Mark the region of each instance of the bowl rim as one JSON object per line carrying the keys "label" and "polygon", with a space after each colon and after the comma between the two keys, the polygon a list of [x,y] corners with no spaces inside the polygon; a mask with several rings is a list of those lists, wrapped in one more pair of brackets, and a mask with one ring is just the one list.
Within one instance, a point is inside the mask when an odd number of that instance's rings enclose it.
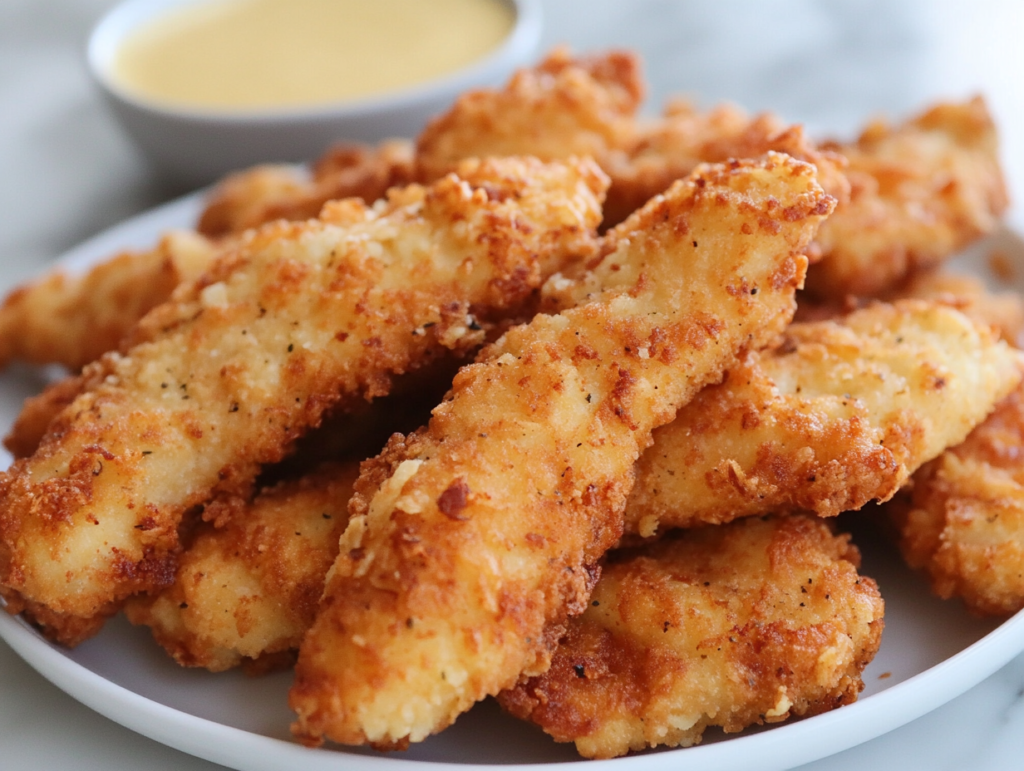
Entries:
{"label": "bowl rim", "polygon": [[89,34],[86,49],[86,60],[91,77],[110,97],[133,108],[170,119],[216,124],[272,124],[331,119],[358,118],[432,102],[446,95],[460,93],[489,78],[492,73],[505,73],[511,63],[528,60],[539,47],[543,22],[540,0],[496,0],[512,9],[515,17],[512,29],[499,46],[484,56],[449,74],[378,96],[330,102],[308,106],[247,109],[224,109],[181,106],[147,97],[119,85],[111,75],[110,64],[121,40],[137,26],[174,7],[195,4],[204,0],[124,0],[107,11],[95,24]]}

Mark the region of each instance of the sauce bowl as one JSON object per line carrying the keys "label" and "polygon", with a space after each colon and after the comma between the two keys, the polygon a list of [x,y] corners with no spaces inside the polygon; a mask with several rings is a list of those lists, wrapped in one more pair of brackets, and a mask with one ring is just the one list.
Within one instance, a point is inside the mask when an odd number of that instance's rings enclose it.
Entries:
{"label": "sauce bowl", "polygon": [[249,110],[181,107],[152,100],[123,88],[113,75],[114,62],[121,43],[135,30],[162,14],[198,0],[128,0],[111,9],[93,28],[86,51],[89,71],[121,125],[160,175],[172,184],[189,187],[205,185],[231,171],[260,163],[303,162],[318,156],[331,144],[340,141],[373,143],[389,137],[412,137],[419,133],[428,118],[446,109],[457,95],[468,89],[496,85],[535,56],[540,42],[542,19],[539,0],[500,0],[515,13],[511,31],[497,48],[468,66],[443,77],[380,96],[307,107]]}

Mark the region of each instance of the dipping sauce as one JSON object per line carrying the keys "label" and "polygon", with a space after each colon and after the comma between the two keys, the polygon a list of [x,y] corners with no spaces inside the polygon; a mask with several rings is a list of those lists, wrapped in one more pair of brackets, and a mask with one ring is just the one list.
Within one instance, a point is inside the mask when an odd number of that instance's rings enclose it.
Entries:
{"label": "dipping sauce", "polygon": [[515,20],[512,6],[499,0],[215,0],[181,5],[140,26],[128,36],[114,57],[111,75],[120,87],[157,101],[188,107],[242,110],[306,107],[383,95],[454,72],[491,52],[510,34]]}

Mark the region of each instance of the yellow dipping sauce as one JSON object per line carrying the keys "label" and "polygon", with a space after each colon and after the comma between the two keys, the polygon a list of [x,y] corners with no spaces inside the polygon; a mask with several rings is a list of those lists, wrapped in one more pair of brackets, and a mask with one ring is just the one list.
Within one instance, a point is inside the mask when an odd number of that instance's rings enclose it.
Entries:
{"label": "yellow dipping sauce", "polygon": [[387,94],[458,70],[492,51],[509,35],[515,21],[512,6],[497,0],[215,0],[178,7],[139,27],[128,36],[114,57],[112,76],[121,87],[157,101],[198,108],[261,109],[310,106]]}

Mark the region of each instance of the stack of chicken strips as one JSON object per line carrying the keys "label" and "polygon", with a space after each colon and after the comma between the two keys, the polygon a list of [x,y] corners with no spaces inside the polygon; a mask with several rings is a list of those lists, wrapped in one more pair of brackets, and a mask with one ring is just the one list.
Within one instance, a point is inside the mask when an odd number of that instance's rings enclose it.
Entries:
{"label": "stack of chicken strips", "polygon": [[938,105],[897,127],[873,122],[855,142],[814,142],[776,117],[674,102],[656,119],[637,116],[644,89],[636,57],[622,51],[580,59],[560,49],[498,90],[468,92],[413,140],[333,149],[307,171],[267,165],[236,174],[215,189],[194,231],[167,233],[151,251],[121,254],[81,275],[53,274],[11,293],[0,311],[0,360],[63,364],[71,374],[27,401],[5,442],[17,460],[0,478],[0,590],[6,606],[64,645],[77,645],[122,610],[184,666],[258,671],[295,666],[290,700],[297,740],[400,749],[440,731],[486,696],[593,759],[698,742],[708,726],[729,731],[829,710],[855,700],[883,634],[883,597],[833,516],[879,501],[889,510],[906,557],[943,597],[959,596],[974,612],[1008,614],[1024,606],[1024,361],[1015,344],[1024,321],[1023,301],[942,269],[946,258],[996,228],[1007,204],[992,123],[981,100]]}

